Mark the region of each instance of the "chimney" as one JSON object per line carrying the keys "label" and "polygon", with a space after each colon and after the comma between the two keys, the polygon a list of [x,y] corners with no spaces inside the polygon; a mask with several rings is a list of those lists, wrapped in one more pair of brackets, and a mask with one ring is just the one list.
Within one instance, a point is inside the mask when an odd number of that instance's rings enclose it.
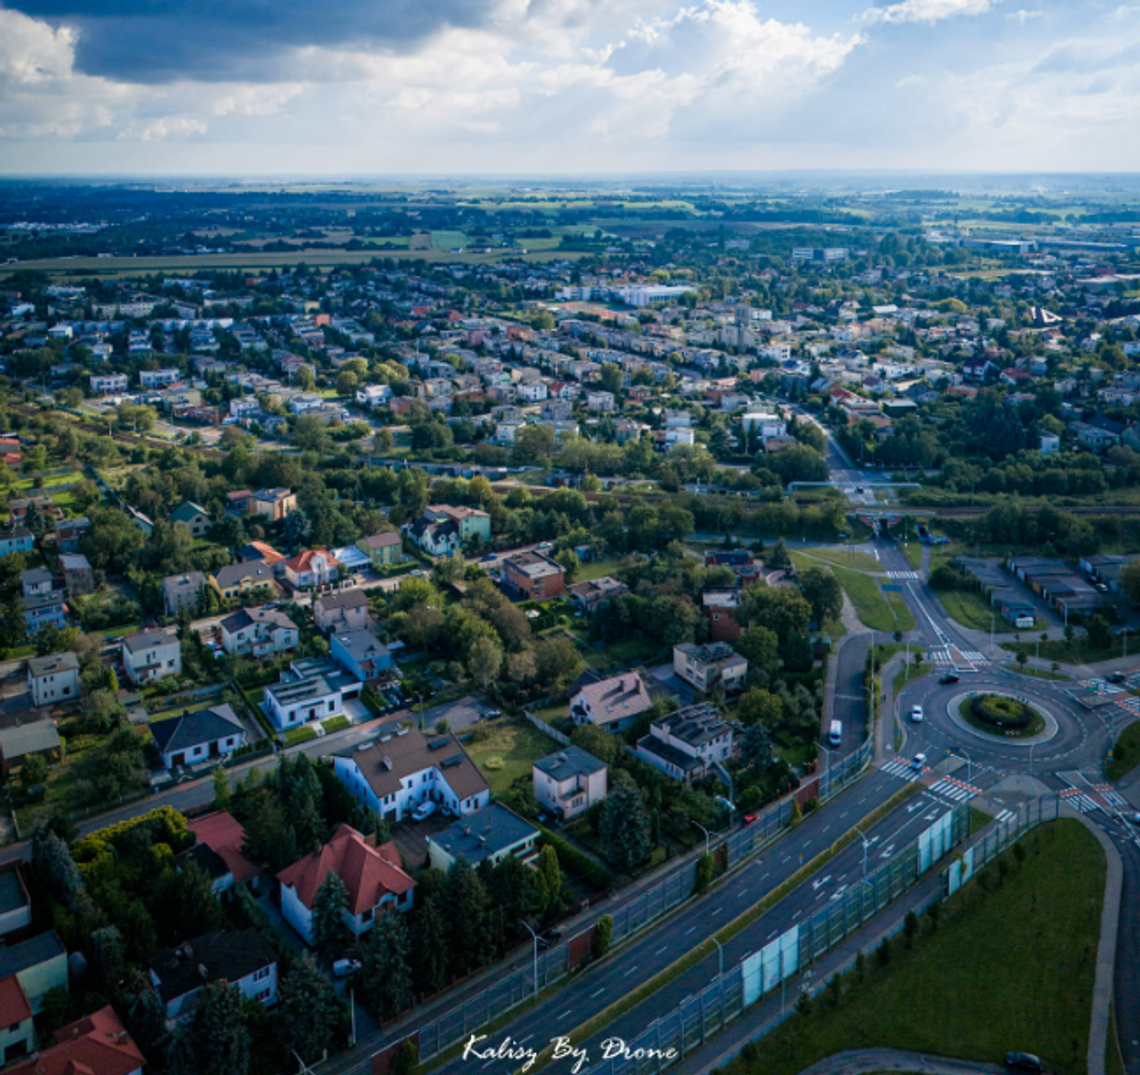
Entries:
{"label": "chimney", "polygon": [[206,981],[208,978],[208,972],[207,968],[205,964],[199,963],[197,969],[199,974],[203,981]]}

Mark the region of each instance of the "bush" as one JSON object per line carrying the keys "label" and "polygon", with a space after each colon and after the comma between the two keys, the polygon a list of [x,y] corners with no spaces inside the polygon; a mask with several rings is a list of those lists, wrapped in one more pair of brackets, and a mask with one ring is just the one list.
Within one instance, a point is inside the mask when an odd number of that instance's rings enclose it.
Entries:
{"label": "bush", "polygon": [[610,949],[613,923],[612,915],[605,914],[598,920],[596,928],[595,955],[599,959],[605,956]]}
{"label": "bush", "polygon": [[1028,727],[1034,718],[1035,712],[1031,707],[1014,699],[998,695],[986,694],[973,697],[970,703],[972,713],[977,719],[1003,729],[1020,729]]}
{"label": "bush", "polygon": [[539,841],[540,846],[552,846],[558,854],[559,862],[563,869],[596,888],[602,890],[610,888],[613,882],[613,877],[610,871],[549,830],[540,826],[541,835]]}

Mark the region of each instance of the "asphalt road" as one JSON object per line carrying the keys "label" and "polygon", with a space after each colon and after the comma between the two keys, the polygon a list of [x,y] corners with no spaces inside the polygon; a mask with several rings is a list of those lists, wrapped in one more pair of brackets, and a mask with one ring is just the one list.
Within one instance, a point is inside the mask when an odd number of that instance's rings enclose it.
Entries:
{"label": "asphalt road", "polygon": [[1120,852],[1123,868],[1123,879],[1121,895],[1121,912],[1118,926],[1114,989],[1114,1010],[1118,1040],[1126,1072],[1130,1075],[1140,1075],[1140,828],[1119,817],[1102,825]]}
{"label": "asphalt road", "polygon": [[[496,1045],[508,1035],[522,1045],[541,1049],[555,1035],[566,1035],[690,951],[794,874],[801,864],[829,847],[872,804],[872,797],[884,799],[900,786],[894,780],[876,774],[833,803],[834,809],[808,818],[796,832],[794,841],[784,840],[698,902],[621,953],[489,1036],[480,1046]],[[861,883],[864,851],[858,840],[758,919],[724,945],[723,966],[727,969],[840,896],[847,887]],[[600,1042],[613,1035],[630,1041],[655,1020],[672,1010],[686,997],[708,985],[717,975],[721,957],[713,953],[584,1042],[574,1041],[575,1046],[585,1046],[595,1062],[601,1055]],[[899,807],[869,831],[868,867],[872,869],[898,852],[949,808],[924,792]],[[511,1060],[464,1061],[461,1056],[438,1069],[448,1075],[509,1075],[521,1065]],[[571,1071],[571,1060],[554,1061],[551,1070],[562,1073]]]}
{"label": "asphalt road", "polygon": [[[544,1045],[549,1037],[572,1030],[678,959],[793,875],[800,866],[827,848],[856,822],[900,789],[900,780],[885,774],[871,774],[802,822],[793,834],[778,843],[704,898],[700,904],[647,930],[616,958],[580,977],[496,1033],[494,1042],[509,1034],[516,1040],[539,1037]],[[862,849],[838,856],[824,873],[830,876],[826,888],[813,889],[809,881],[802,892],[803,907],[791,906],[787,914],[805,913],[853,877],[852,869],[861,869]],[[327,1067],[327,1075],[362,1075],[369,1070],[369,1057],[378,1049],[405,1036],[407,1027],[360,1041],[356,1053]],[[520,1065],[507,1061],[480,1064],[475,1068],[458,1058],[438,1069],[456,1075],[472,1075],[473,1070],[513,1071]],[[919,815],[916,807],[907,815],[908,803],[892,816],[895,828]],[[666,992],[661,1011],[667,1011],[676,1001]],[[608,902],[593,909],[599,914],[613,910]],[[514,961],[516,965],[525,964],[529,951]],[[738,958],[746,949],[736,948]],[[883,836],[893,831],[888,824]]]}

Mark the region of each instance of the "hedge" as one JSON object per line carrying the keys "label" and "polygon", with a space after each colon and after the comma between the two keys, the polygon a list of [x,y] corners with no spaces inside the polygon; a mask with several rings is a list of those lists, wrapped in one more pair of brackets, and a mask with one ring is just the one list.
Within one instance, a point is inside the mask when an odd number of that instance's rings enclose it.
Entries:
{"label": "hedge", "polygon": [[609,870],[570,844],[566,840],[540,825],[540,846],[550,846],[554,848],[558,856],[560,866],[567,871],[599,890],[608,889],[613,886],[613,875]]}
{"label": "hedge", "polygon": [[1029,726],[1034,717],[1034,710],[1027,705],[1014,699],[998,695],[985,694],[971,698],[971,710],[978,719],[1001,728],[1021,729]]}

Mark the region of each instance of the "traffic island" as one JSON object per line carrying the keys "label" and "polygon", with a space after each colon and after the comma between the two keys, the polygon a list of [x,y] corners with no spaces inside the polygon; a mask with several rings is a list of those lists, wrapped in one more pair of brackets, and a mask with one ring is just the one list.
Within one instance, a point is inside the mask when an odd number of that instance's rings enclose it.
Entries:
{"label": "traffic island", "polygon": [[948,714],[952,722],[960,729],[978,738],[1006,743],[1012,746],[1031,746],[1049,741],[1057,735],[1059,728],[1056,720],[1050,713],[1039,706],[1013,696],[995,692],[971,692],[954,697],[948,704]]}

